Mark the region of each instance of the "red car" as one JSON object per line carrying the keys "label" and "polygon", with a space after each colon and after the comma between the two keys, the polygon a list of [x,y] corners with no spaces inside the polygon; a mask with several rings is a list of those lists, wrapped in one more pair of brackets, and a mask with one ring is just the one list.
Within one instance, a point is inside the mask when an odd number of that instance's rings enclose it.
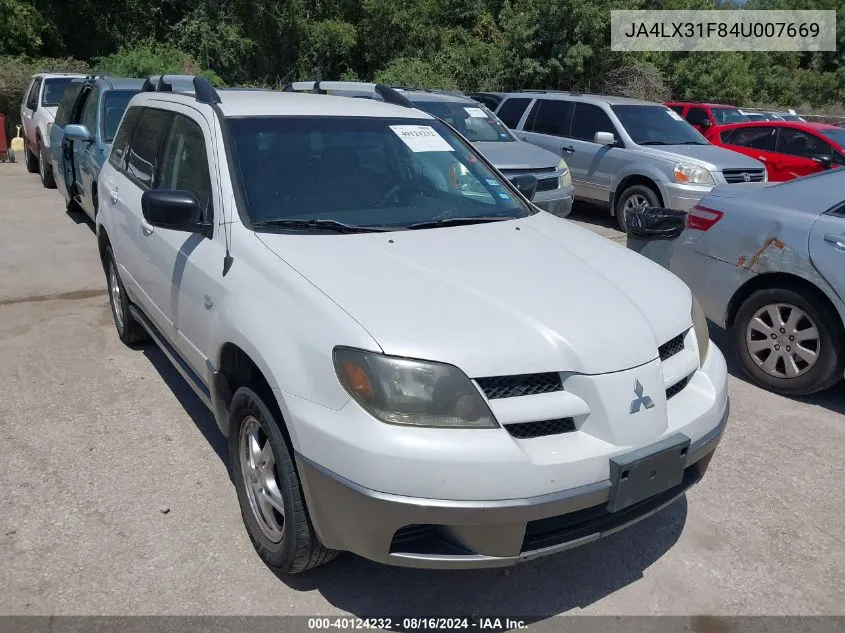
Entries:
{"label": "red car", "polygon": [[817,123],[784,121],[759,121],[721,126],[708,139],[711,143],[739,152],[763,162],[767,167],[768,181],[784,181],[833,168],[845,166],[845,129],[833,125]]}
{"label": "red car", "polygon": [[711,136],[723,125],[750,121],[751,119],[741,110],[734,106],[693,101],[678,101],[676,102],[668,102],[664,104],[676,112],[702,134],[712,142]]}

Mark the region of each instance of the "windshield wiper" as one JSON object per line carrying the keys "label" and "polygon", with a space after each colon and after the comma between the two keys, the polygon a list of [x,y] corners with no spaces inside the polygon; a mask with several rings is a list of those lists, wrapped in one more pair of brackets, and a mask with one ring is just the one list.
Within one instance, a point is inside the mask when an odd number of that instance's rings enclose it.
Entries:
{"label": "windshield wiper", "polygon": [[410,230],[431,228],[447,226],[454,226],[493,222],[507,220],[518,219],[514,216],[471,216],[469,217],[458,217],[435,219],[411,224],[404,228]]}
{"label": "windshield wiper", "polygon": [[381,232],[395,230],[394,228],[373,226],[361,226],[346,224],[335,220],[315,219],[306,220],[290,219],[271,219],[254,222],[252,227],[274,227],[306,230],[310,229],[325,230],[341,233]]}
{"label": "windshield wiper", "polygon": [[681,143],[678,144],[683,145],[706,145],[709,143],[703,143],[699,141],[685,141]]}
{"label": "windshield wiper", "polygon": [[639,145],[668,145],[668,143],[661,141],[646,141],[639,143]]}

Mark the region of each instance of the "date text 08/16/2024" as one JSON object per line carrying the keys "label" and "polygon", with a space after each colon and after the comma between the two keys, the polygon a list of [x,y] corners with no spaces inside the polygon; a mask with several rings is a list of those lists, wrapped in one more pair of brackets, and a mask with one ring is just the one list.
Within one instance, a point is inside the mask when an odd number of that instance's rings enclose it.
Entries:
{"label": "date text 08/16/2024", "polygon": [[329,630],[333,629],[348,630],[368,629],[379,630],[409,631],[420,630],[470,630],[503,631],[526,628],[525,620],[514,618],[484,617],[460,617],[456,618],[440,617],[364,618],[356,617],[316,617],[308,619],[307,630]]}

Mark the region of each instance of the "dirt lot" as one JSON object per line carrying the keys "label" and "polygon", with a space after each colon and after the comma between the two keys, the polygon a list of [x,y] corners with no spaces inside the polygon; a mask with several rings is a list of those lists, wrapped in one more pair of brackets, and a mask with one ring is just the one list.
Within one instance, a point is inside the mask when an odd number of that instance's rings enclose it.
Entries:
{"label": "dirt lot", "polygon": [[[224,461],[224,443],[209,414],[155,347],[131,350],[120,343],[114,331],[92,230],[85,218],[68,215],[58,193],[46,190],[20,165],[0,164],[0,383],[0,567],[0,614],[385,614],[445,615],[498,612],[545,618],[564,613],[645,614],[844,614],[845,606],[845,385],[803,402],[781,398],[751,386],[731,367],[732,418],[706,478],[683,499],[633,528],[577,550],[505,570],[456,572],[411,571],[381,566],[350,555],[303,577],[281,580],[264,567],[248,543]],[[577,220],[589,223],[594,210],[578,209]],[[606,220],[596,230],[618,236]]]}

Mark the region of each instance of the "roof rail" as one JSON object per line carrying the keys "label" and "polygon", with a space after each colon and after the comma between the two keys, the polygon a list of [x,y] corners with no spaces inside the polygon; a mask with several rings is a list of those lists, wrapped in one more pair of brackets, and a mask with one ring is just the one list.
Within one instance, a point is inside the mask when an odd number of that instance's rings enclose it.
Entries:
{"label": "roof rail", "polygon": [[573,90],[559,90],[537,89],[522,89],[517,92],[524,93],[532,93],[567,94],[573,96],[582,96],[581,92]]}
{"label": "roof rail", "polygon": [[221,103],[221,98],[208,79],[202,76],[195,76],[193,79],[194,91],[198,102],[211,105]]}
{"label": "roof rail", "polygon": [[183,94],[193,94],[198,102],[209,104],[221,103],[221,98],[208,79],[202,76],[186,75],[160,75],[148,77],[145,81],[140,92],[171,92]]}
{"label": "roof rail", "polygon": [[385,102],[400,106],[413,108],[414,106],[407,98],[392,87],[382,84],[361,82],[329,81],[315,80],[317,81],[305,81],[289,82],[284,85],[282,90],[286,92],[307,92],[318,94],[344,96],[357,96],[367,98],[378,97]]}

